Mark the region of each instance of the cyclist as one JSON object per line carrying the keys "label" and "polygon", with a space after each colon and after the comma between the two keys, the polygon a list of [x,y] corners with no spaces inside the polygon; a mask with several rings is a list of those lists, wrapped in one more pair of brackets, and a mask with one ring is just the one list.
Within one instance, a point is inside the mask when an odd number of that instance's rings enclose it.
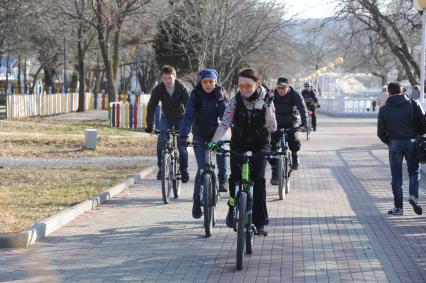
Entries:
{"label": "cyclist", "polygon": [[[153,89],[151,95],[147,108],[147,115],[146,119],[147,127],[145,131],[149,133],[153,132],[153,123],[155,111],[160,101],[162,105],[162,114],[159,126],[160,134],[157,143],[157,164],[159,169],[157,175],[157,179],[161,180],[161,155],[162,149],[166,142],[167,130],[171,129],[173,126],[180,131],[182,125],[185,108],[189,98],[189,90],[180,80],[176,79],[176,72],[174,67],[166,65],[162,68],[161,75],[162,82]],[[181,179],[184,184],[189,181],[189,175],[187,170],[188,164],[188,155],[186,147],[179,146],[178,148],[180,155],[180,167]]]}
{"label": "cyclist", "polygon": [[[210,69],[204,69],[199,74],[200,80],[190,95],[179,139],[179,143],[183,146],[187,144],[188,135],[192,127],[193,140],[198,146],[194,147],[194,151],[198,168],[194,183],[193,204],[192,214],[194,218],[198,218],[202,217],[200,196],[201,178],[200,170],[204,169],[205,159],[205,153],[204,144],[210,141],[214,134],[226,107],[226,103],[224,97],[224,93],[221,86],[218,85],[218,74],[216,70]],[[218,155],[216,159],[219,171],[218,177],[219,181],[219,190],[226,193],[226,159]]]}
{"label": "cyclist", "polygon": [[316,98],[317,93],[315,89],[313,87],[311,82],[305,82],[304,85],[304,90],[302,91],[302,95],[305,101],[308,110],[312,112],[312,127],[313,131],[316,131],[317,125],[317,119],[315,109],[319,107],[319,105],[317,97]]}
{"label": "cyclist", "polygon": [[[253,223],[257,229],[257,233],[266,236],[268,232],[267,227],[269,222],[266,201],[266,189],[265,172],[267,163],[265,155],[255,154],[270,151],[270,134],[276,130],[277,126],[274,110],[274,106],[271,102],[273,97],[271,93],[264,87],[260,83],[260,76],[255,69],[248,68],[241,71],[238,76],[239,91],[231,100],[226,109],[220,124],[209,145],[210,148],[215,148],[217,143],[224,135],[230,126],[232,134],[231,141],[231,150],[239,153],[243,153],[247,151],[252,151],[254,156],[250,158],[251,166],[251,178],[254,182],[253,205]],[[231,153],[230,161],[231,167],[231,173],[229,181],[230,198],[228,202],[229,210],[226,219],[226,224],[229,228],[233,226],[233,210],[235,194],[235,183],[241,181],[241,166],[243,162],[242,158]]]}
{"label": "cyclist", "polygon": [[[280,77],[277,81],[274,93],[274,105],[276,110],[275,114],[277,119],[278,129],[284,128],[286,129],[297,128],[298,126],[296,107],[301,116],[302,128],[307,126],[307,111],[305,103],[302,96],[294,90],[294,89],[289,83],[288,79],[284,77]],[[298,152],[301,147],[301,143],[299,139],[297,131],[287,133],[287,135],[289,148],[292,153],[292,169],[297,170],[299,165]],[[271,159],[270,162],[272,169],[271,185],[278,185],[277,164],[277,159]],[[277,131],[271,135],[271,140],[272,150],[275,150],[279,142],[281,132]]]}

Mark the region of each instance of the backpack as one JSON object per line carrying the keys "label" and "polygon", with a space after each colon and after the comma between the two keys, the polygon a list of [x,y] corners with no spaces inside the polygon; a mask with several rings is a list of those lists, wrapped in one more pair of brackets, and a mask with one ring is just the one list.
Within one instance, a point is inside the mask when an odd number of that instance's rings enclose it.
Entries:
{"label": "backpack", "polygon": [[424,123],[424,116],[422,113],[418,113],[418,111],[416,105],[417,103],[412,99],[410,99],[412,105],[413,111],[413,117],[415,121],[416,125],[416,129],[417,129],[419,133],[417,137],[416,136],[415,154],[416,160],[420,163],[426,163],[426,135],[424,132],[422,124]]}

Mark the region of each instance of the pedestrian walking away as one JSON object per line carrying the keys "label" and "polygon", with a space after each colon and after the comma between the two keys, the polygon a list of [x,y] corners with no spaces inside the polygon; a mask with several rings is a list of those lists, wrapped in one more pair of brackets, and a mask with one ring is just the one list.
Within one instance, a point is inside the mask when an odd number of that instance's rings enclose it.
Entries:
{"label": "pedestrian walking away", "polygon": [[409,177],[409,202],[412,206],[416,214],[422,214],[422,209],[419,204],[418,197],[419,182],[420,178],[419,163],[415,155],[416,149],[416,137],[420,132],[421,125],[418,123],[424,123],[424,112],[420,104],[406,97],[401,86],[398,82],[391,82],[388,86],[389,97],[384,106],[380,108],[378,117],[377,130],[377,134],[381,141],[388,145],[389,153],[389,160],[392,178],[391,186],[394,198],[394,207],[388,211],[389,214],[398,215],[403,215],[403,190],[402,186],[403,182],[402,169],[403,159],[405,158],[407,164]]}

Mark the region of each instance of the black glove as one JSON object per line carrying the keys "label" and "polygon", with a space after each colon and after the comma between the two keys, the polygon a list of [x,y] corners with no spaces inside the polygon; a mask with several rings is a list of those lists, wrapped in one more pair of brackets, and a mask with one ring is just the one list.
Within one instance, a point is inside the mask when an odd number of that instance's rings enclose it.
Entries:
{"label": "black glove", "polygon": [[145,127],[145,132],[148,133],[152,133],[153,132],[153,128],[151,127],[147,127],[146,129]]}
{"label": "black glove", "polygon": [[272,95],[268,95],[270,94],[266,95],[264,99],[265,105],[269,107],[273,101],[274,100],[274,96]]}

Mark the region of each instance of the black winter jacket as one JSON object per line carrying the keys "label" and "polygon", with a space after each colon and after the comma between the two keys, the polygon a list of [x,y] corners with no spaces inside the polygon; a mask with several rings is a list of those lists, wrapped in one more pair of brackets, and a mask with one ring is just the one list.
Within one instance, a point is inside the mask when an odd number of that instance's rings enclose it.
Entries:
{"label": "black winter jacket", "polygon": [[403,95],[392,95],[387,100],[385,105],[380,108],[378,116],[377,135],[381,141],[388,145],[391,140],[397,139],[410,138],[415,138],[419,133],[418,129],[423,120],[424,113],[422,107],[415,101],[410,99]]}
{"label": "black winter jacket", "polygon": [[275,111],[278,127],[279,128],[288,128],[297,126],[297,114],[295,106],[301,115],[302,125],[307,125],[307,110],[305,102],[302,96],[291,87],[289,91],[285,96],[280,96],[277,90],[275,90],[274,95],[274,101]]}
{"label": "black winter jacket", "polygon": [[162,104],[162,116],[169,119],[176,120],[183,118],[185,112],[185,108],[189,98],[189,90],[180,80],[176,79],[175,84],[175,89],[171,97],[168,93],[164,83],[162,82],[155,87],[152,91],[150,99],[148,103],[147,110],[147,117],[146,119],[148,128],[152,128],[154,119],[154,114],[160,100]]}

